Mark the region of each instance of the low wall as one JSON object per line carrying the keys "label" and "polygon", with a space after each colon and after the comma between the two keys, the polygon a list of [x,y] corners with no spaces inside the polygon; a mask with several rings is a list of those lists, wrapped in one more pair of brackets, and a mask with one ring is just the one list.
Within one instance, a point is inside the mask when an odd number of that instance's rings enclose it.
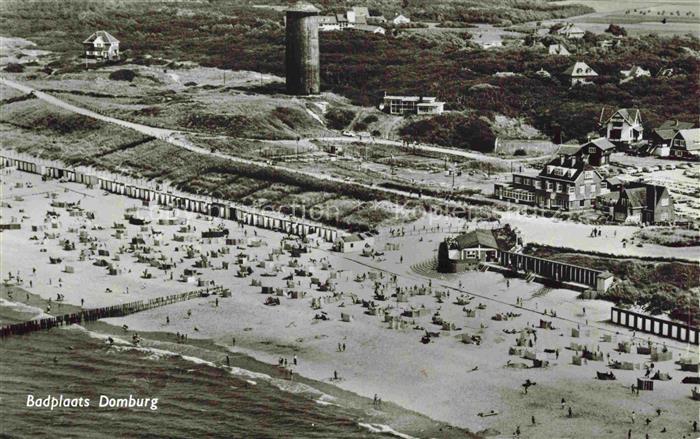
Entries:
{"label": "low wall", "polygon": [[700,344],[700,329],[682,323],[670,321],[647,315],[615,307],[611,307],[611,319],[612,323],[642,332],[656,335],[694,344],[696,345]]}

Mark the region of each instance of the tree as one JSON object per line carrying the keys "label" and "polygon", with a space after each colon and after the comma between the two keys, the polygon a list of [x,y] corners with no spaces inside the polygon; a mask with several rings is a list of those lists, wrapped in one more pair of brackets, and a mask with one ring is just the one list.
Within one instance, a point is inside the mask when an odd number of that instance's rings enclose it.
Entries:
{"label": "tree", "polygon": [[625,28],[621,26],[617,25],[611,23],[607,29],[604,32],[609,33],[615,36],[627,36],[627,32]]}

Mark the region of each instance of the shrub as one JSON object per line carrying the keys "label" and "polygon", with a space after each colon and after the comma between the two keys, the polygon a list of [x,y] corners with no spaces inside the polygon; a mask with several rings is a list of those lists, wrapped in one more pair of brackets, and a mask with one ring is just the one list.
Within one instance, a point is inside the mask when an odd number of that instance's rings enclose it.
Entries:
{"label": "shrub", "polygon": [[378,117],[375,115],[369,115],[365,117],[362,122],[368,125],[369,124],[373,123],[378,121]]}
{"label": "shrub", "polygon": [[518,149],[516,149],[513,155],[516,156],[526,156],[527,154],[527,153],[524,149],[520,148]]}
{"label": "shrub", "polygon": [[24,66],[20,64],[16,63],[8,63],[8,65],[3,69],[7,72],[14,73],[20,73],[24,71]]}
{"label": "shrub", "polygon": [[193,86],[197,86],[197,83],[192,81],[188,81],[190,82],[186,82],[184,85],[188,87]]}
{"label": "shrub", "polygon": [[354,112],[350,110],[344,109],[332,108],[327,112],[325,116],[328,122],[328,128],[340,130],[345,128],[351,123],[355,116]]}
{"label": "shrub", "polygon": [[135,72],[129,69],[121,69],[113,72],[109,75],[109,79],[113,80],[128,81],[130,82],[137,76]]}
{"label": "shrub", "polygon": [[627,36],[627,32],[625,28],[621,26],[613,24],[610,24],[608,28],[604,31],[611,34],[615,36]]}
{"label": "shrub", "polygon": [[493,151],[495,136],[488,122],[482,118],[472,115],[466,116],[462,114],[446,114],[427,119],[420,120],[409,124],[401,129],[400,134],[404,137],[409,137],[413,140],[447,146],[451,146],[463,149],[469,149],[486,152]]}

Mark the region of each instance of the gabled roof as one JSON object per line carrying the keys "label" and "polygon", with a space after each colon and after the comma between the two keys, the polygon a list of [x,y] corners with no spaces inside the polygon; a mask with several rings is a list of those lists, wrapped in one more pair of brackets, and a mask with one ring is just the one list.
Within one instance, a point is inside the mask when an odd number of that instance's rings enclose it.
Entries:
{"label": "gabled roof", "polygon": [[689,129],[679,130],[673,138],[681,137],[686,141],[686,150],[700,150],[700,128]]}
{"label": "gabled roof", "polygon": [[609,123],[612,118],[616,115],[620,115],[625,121],[631,125],[633,125],[637,123],[641,123],[641,113],[638,109],[630,108],[620,108],[608,118],[605,124]]}
{"label": "gabled roof", "polygon": [[562,44],[551,44],[548,49],[548,53],[551,55],[559,55],[566,56],[570,55],[570,53],[566,47]]}
{"label": "gabled roof", "polygon": [[628,200],[628,205],[631,207],[646,207],[646,187],[636,187],[634,188],[623,188],[622,191]]}
{"label": "gabled roof", "polygon": [[583,77],[587,77],[598,76],[598,74],[589,66],[584,62],[578,61],[573,64],[570,68],[565,71],[564,74],[570,76]]}
{"label": "gabled roof", "polygon": [[581,147],[580,151],[589,146],[594,145],[603,151],[613,150],[615,149],[615,145],[605,138],[601,137],[602,138],[595,139],[588,142]]}
{"label": "gabled roof", "polygon": [[355,24],[354,29],[376,33],[384,33],[385,31],[386,30],[382,27],[373,25],[361,24]]}
{"label": "gabled roof", "polygon": [[661,186],[642,183],[638,184],[632,183],[632,185],[621,189],[621,199],[624,193],[630,207],[643,208],[655,207],[654,205],[659,203],[662,197],[669,195],[666,186]]}
{"label": "gabled roof", "polygon": [[690,122],[686,122],[675,120],[667,120],[658,127],[658,130],[668,130],[666,129],[680,130],[694,128],[696,123]]}
{"label": "gabled roof", "polygon": [[[575,155],[562,155],[548,162],[539,174],[538,176],[573,182],[578,179],[582,172],[587,171],[593,171],[597,173],[594,168],[581,158]],[[549,167],[554,167],[550,173],[549,171]]]}
{"label": "gabled roof", "polygon": [[455,239],[458,245],[459,249],[472,248],[479,246],[497,249],[499,248],[492,231],[487,229],[479,229],[457,236]]}
{"label": "gabled roof", "polygon": [[642,68],[642,67],[636,65],[631,68],[632,69],[626,70],[622,70],[620,71],[623,76],[632,77],[646,76],[650,76],[650,71]]}
{"label": "gabled roof", "polygon": [[103,42],[116,43],[120,42],[113,36],[107,32],[102,30],[95,32],[86,39],[82,44],[88,44],[93,43],[100,38]]}
{"label": "gabled roof", "polygon": [[619,177],[614,176],[606,179],[605,180],[608,184],[610,186],[617,186],[622,184],[622,180],[619,179]]}
{"label": "gabled roof", "polygon": [[652,134],[656,135],[659,138],[663,140],[670,140],[674,137],[677,132],[677,130],[671,129],[662,129],[656,128],[658,129],[653,130]]}
{"label": "gabled roof", "polygon": [[580,28],[576,26],[572,23],[567,23],[555,32],[559,34],[565,34],[567,35],[573,33],[584,33],[584,31]]}

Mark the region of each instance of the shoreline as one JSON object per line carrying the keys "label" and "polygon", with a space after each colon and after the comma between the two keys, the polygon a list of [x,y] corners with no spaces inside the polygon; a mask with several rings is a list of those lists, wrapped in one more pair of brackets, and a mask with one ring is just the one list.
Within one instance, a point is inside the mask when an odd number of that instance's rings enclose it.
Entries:
{"label": "shoreline", "polygon": [[[165,331],[139,332],[142,342],[138,347],[124,340],[120,343],[114,343],[127,351],[132,350],[145,352],[153,350],[164,355],[169,355],[219,368],[228,368],[225,361],[227,354],[231,360],[230,369],[232,374],[243,380],[247,374],[253,380],[246,380],[252,385],[259,376],[281,390],[312,399],[318,404],[340,404],[344,407],[364,414],[367,419],[359,419],[360,425],[374,433],[382,433],[407,439],[429,437],[450,438],[459,437],[477,438],[477,436],[466,430],[433,419],[388,401],[383,402],[379,410],[373,407],[372,400],[334,385],[295,374],[293,380],[288,380],[277,365],[262,361],[247,353],[231,349],[213,340],[204,338],[192,338],[183,343],[177,343],[175,334]],[[29,312],[19,313],[9,308],[39,309],[49,303],[40,296],[19,287],[0,286],[0,322],[4,323],[10,314],[16,319],[33,316]],[[131,328],[127,334],[122,328],[101,320],[81,325],[74,325],[41,331],[60,338],[60,331],[84,331],[88,337],[106,339],[112,337],[117,340],[124,338],[134,332]],[[28,293],[31,305],[25,305],[22,301],[16,300],[20,294],[24,299]],[[64,303],[69,312],[80,311],[80,307]],[[16,301],[10,301],[7,296],[7,290],[12,290]],[[313,394],[320,395],[319,399],[312,398]],[[0,352],[2,349],[2,340],[0,340]],[[192,356],[194,352],[202,356]],[[289,386],[285,390],[285,382]]]}

